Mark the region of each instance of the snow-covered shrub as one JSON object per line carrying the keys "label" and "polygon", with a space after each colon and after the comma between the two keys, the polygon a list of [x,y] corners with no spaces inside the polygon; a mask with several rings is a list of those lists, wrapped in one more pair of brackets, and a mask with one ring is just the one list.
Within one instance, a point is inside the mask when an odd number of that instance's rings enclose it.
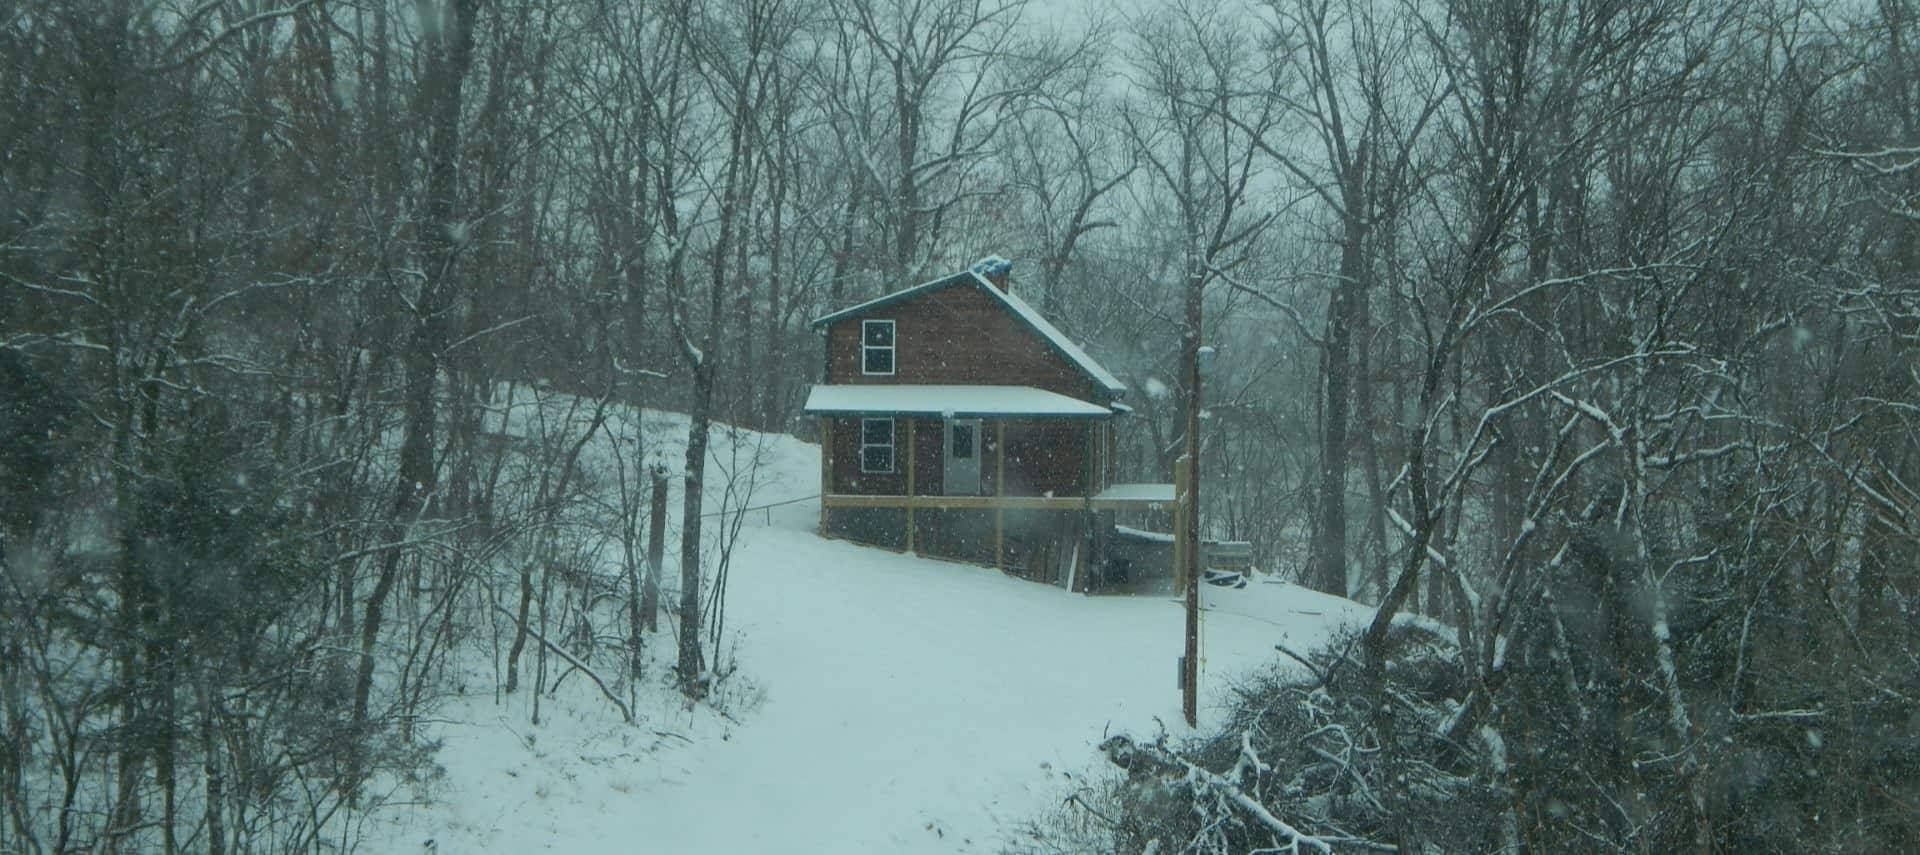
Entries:
{"label": "snow-covered shrub", "polygon": [[1210,737],[1176,745],[1163,734],[1149,742],[1123,735],[1110,738],[1100,747],[1112,762],[1126,771],[1125,781],[1108,789],[1081,793],[1073,804],[1035,829],[1028,851],[1200,853],[1369,851],[1411,834],[1435,852],[1482,852],[1500,847],[1500,793],[1487,782],[1485,751],[1434,738],[1465,697],[1461,678],[1442,653],[1451,642],[1432,627],[1402,622],[1391,631],[1397,665],[1389,670],[1385,695],[1390,698],[1394,751],[1381,751],[1382,736],[1351,638],[1339,638],[1297,661],[1281,660],[1239,685],[1222,726]]}

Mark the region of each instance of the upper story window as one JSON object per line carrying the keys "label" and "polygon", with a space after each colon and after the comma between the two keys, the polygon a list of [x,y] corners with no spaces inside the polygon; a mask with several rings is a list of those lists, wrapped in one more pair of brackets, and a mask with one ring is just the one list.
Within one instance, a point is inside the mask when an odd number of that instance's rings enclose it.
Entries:
{"label": "upper story window", "polygon": [[864,320],[862,324],[862,373],[866,375],[894,375],[896,362],[895,325],[894,320]]}

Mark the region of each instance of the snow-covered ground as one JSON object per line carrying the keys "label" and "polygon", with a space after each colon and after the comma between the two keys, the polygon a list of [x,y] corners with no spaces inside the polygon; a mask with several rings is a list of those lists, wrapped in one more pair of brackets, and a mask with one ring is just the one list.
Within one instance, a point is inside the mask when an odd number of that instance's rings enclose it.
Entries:
{"label": "snow-covered ground", "polygon": [[[684,707],[665,688],[651,688],[631,726],[581,678],[543,702],[541,725],[531,725],[525,693],[496,704],[493,694],[456,700],[440,711],[440,762],[447,772],[416,805],[389,809],[361,847],[374,852],[948,853],[998,851],[1004,834],[1053,804],[1082,774],[1108,774],[1094,746],[1109,732],[1184,734],[1175,677],[1183,626],[1180,605],[1170,598],[1084,597],[989,570],[819,538],[817,501],[805,500],[748,514],[735,559],[727,615],[739,671],[720,691],[731,715]],[[1271,661],[1274,643],[1310,648],[1337,623],[1366,617],[1361,606],[1291,586],[1257,582],[1243,590],[1207,589],[1202,726],[1233,677]],[[741,434],[741,439],[769,450],[755,506],[818,493],[818,448],[790,438]],[[684,434],[684,420],[649,416],[649,428]]]}

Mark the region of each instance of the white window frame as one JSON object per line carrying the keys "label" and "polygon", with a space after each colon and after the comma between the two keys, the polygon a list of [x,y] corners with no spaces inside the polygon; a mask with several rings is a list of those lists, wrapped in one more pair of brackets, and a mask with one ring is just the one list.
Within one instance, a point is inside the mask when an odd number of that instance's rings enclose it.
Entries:
{"label": "white window frame", "polygon": [[[862,320],[860,344],[862,374],[868,376],[892,376],[896,374],[898,365],[897,324],[894,320]],[[868,352],[885,349],[889,355],[889,370],[882,372],[869,370]],[[869,345],[866,330],[873,325],[885,325],[889,330],[888,345]]]}
{"label": "white window frame", "polygon": [[[860,470],[862,474],[894,474],[897,469],[897,435],[895,419],[889,418],[861,418],[860,423]],[[868,468],[867,449],[881,447],[888,448],[888,467],[884,469]],[[871,443],[867,441],[868,436],[867,425],[874,422],[884,422],[887,426],[887,441],[883,443]]]}

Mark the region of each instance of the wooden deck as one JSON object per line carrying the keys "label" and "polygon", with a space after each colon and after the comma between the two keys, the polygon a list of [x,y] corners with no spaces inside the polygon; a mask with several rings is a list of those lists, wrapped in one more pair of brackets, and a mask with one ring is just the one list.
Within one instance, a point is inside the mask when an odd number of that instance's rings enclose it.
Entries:
{"label": "wooden deck", "polygon": [[[1172,510],[1177,521],[1183,513],[1177,502],[1178,489],[1172,484],[1125,484],[1115,485],[1092,496],[966,495],[874,494],[848,494],[826,493],[821,496],[822,532],[828,532],[827,518],[830,509],[901,509],[907,513],[905,551],[916,552],[916,526],[912,518],[917,510],[988,510],[994,512],[993,566],[1006,569],[1005,514],[1010,511],[1096,512],[1130,510]],[[1075,576],[1082,579],[1087,569],[1079,557],[1082,553],[1091,561],[1092,553],[1075,550]],[[914,446],[908,445],[909,460],[907,490],[914,490],[913,466]]]}

